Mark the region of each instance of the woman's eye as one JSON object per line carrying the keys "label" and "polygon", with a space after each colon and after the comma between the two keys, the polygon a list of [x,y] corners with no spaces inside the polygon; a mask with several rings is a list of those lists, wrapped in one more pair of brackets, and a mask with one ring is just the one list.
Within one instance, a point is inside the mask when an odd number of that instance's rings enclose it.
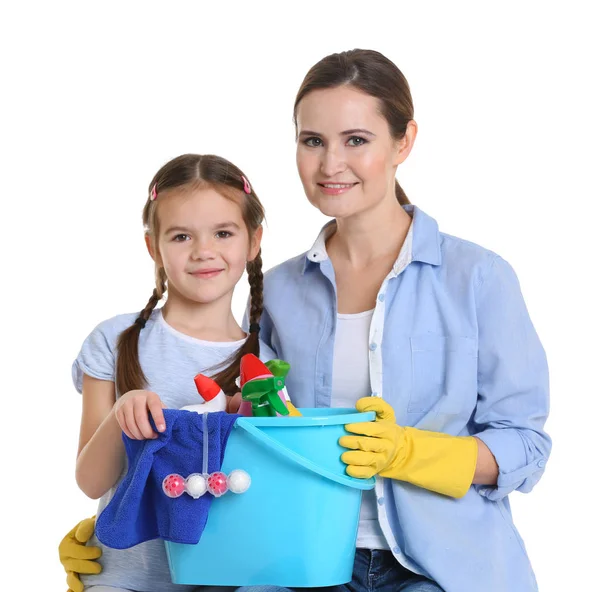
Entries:
{"label": "woman's eye", "polygon": [[353,136],[348,139],[348,143],[350,146],[354,146],[354,147],[363,145],[363,144],[367,143],[367,140],[361,137],[355,136]]}
{"label": "woman's eye", "polygon": [[228,238],[233,235],[232,234],[231,232],[222,230],[224,231],[220,231],[216,233],[217,238],[222,238],[220,239],[227,238]]}
{"label": "woman's eye", "polygon": [[311,147],[315,147],[322,146],[322,143],[323,144],[321,139],[317,137],[309,137],[304,140],[304,144],[307,146]]}

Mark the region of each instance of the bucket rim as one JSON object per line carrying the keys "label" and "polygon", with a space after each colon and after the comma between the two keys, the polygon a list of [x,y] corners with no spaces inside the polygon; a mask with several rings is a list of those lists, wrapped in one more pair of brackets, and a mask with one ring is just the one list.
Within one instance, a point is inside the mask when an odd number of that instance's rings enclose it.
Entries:
{"label": "bucket rim", "polygon": [[[340,474],[333,471],[320,465],[316,462],[305,457],[285,445],[278,440],[270,436],[267,431],[262,430],[247,420],[251,419],[245,417],[237,420],[234,425],[234,429],[243,429],[252,437],[278,455],[312,472],[332,481],[342,485],[361,490],[370,490],[375,486],[376,480],[374,476],[368,479],[356,478],[346,474]],[[284,418],[272,418],[275,419],[286,419]],[[319,426],[323,424],[316,424]]]}
{"label": "bucket rim", "polygon": [[[297,408],[303,416],[259,417],[243,417],[244,421],[250,423],[255,426],[266,427],[291,427],[312,426],[337,425],[355,423],[360,423],[374,421],[376,415],[374,411],[362,412],[358,412],[353,408]],[[326,411],[321,415],[306,415],[307,412],[314,412],[316,409]],[[325,412],[335,410],[335,413],[328,414]],[[241,417],[236,421],[240,421]]]}

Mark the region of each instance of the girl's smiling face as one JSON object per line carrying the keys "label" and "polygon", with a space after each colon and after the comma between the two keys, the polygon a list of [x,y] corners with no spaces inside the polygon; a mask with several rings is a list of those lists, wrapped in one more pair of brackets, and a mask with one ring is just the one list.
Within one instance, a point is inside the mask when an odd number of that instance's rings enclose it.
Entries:
{"label": "girl's smiling face", "polygon": [[165,270],[169,284],[170,298],[176,294],[189,301],[207,304],[223,298],[230,298],[245,269],[247,261],[257,256],[260,245],[262,227],[250,237],[239,205],[211,188],[194,189],[183,188],[168,191],[158,197],[158,252],[154,258]]}
{"label": "girl's smiling face", "polygon": [[416,131],[416,124],[410,121],[405,137],[397,141],[391,136],[388,123],[381,113],[379,100],[351,86],[346,85],[328,89],[311,91],[299,102],[297,113],[298,136],[297,147],[297,164],[300,177],[309,201],[325,215],[337,218],[347,218],[368,210],[387,200],[395,200],[395,174],[397,166],[404,161],[410,152]]}

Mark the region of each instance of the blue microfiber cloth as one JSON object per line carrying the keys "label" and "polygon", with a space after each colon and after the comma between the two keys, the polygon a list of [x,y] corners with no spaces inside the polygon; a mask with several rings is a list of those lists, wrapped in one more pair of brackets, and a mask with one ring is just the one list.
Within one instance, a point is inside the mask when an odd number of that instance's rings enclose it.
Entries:
{"label": "blue microfiber cloth", "polygon": [[[118,487],[113,497],[96,521],[96,535],[101,542],[111,548],[124,549],[157,538],[178,543],[195,544],[199,541],[207,520],[213,496],[208,492],[198,499],[194,499],[185,492],[178,498],[170,498],[161,490],[164,477],[175,472],[185,478],[192,473],[202,473],[203,455],[203,415],[191,411],[164,409],[166,430],[153,440],[132,440],[123,434],[128,461],[128,473]],[[220,471],[227,441],[232,428],[239,415],[222,412],[208,413],[208,473]]]}

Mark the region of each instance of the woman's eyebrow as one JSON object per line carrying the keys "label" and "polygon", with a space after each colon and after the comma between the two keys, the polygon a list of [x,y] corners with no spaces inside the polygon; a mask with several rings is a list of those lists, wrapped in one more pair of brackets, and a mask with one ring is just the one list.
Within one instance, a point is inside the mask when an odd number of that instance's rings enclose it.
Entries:
{"label": "woman's eyebrow", "polygon": [[360,128],[356,128],[358,129],[352,129],[341,132],[340,135],[347,135],[356,134],[358,133],[368,135],[373,137],[376,135],[368,130]]}
{"label": "woman's eyebrow", "polygon": [[317,132],[312,131],[308,130],[304,130],[299,133],[299,136],[319,136],[322,135]]}
{"label": "woman's eyebrow", "polygon": [[[366,129],[360,128],[345,130],[338,135],[343,136],[361,133],[360,134],[369,135],[367,136],[375,137],[375,134]],[[304,130],[299,133],[299,136],[316,136],[321,137],[319,136],[323,135],[318,132],[308,130]]]}

